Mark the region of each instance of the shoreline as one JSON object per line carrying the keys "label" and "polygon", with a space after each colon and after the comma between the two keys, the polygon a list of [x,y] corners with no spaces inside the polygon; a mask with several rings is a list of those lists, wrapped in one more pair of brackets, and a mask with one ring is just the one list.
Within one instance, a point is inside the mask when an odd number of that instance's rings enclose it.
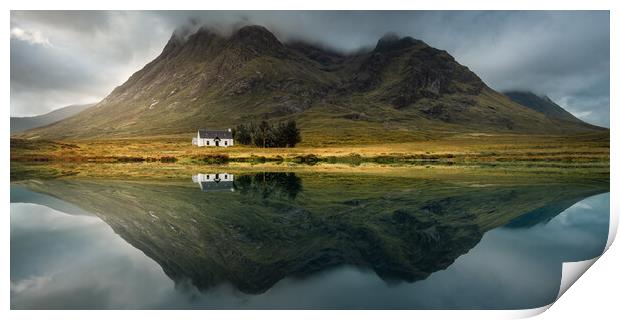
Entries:
{"label": "shoreline", "polygon": [[347,144],[332,146],[301,145],[294,148],[261,148],[237,145],[226,148],[194,147],[185,139],[178,138],[72,141],[30,140],[11,138],[10,164],[12,181],[39,175],[51,177],[68,176],[102,177],[111,176],[133,176],[148,177],[195,173],[205,170],[216,172],[220,170],[251,170],[274,171],[365,172],[383,174],[395,172],[409,176],[412,172],[424,172],[424,176],[432,177],[448,172],[452,175],[456,174],[504,176],[534,175],[573,176],[583,179],[589,176],[609,180],[610,164],[610,152],[609,133],[592,135],[572,136],[520,136],[516,135],[474,136],[470,135],[425,141],[412,141],[399,143]]}

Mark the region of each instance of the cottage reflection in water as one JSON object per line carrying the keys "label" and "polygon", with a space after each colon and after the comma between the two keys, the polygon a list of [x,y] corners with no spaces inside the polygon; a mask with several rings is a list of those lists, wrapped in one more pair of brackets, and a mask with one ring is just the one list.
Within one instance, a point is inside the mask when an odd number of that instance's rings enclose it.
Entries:
{"label": "cottage reflection in water", "polygon": [[215,191],[235,191],[234,182],[233,184],[234,178],[233,174],[223,173],[212,173],[208,174],[197,174],[192,176],[192,180],[194,183],[198,183],[202,191],[206,192]]}

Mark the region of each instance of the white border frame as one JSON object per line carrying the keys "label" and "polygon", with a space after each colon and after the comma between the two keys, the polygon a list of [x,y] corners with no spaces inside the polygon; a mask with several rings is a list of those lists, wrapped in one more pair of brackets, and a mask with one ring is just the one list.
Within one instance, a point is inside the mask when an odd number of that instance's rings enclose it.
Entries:
{"label": "white border frame", "polygon": [[[21,0],[4,2],[5,10],[1,16],[7,37],[2,43],[2,57],[5,64],[10,66],[10,55],[8,33],[10,29],[10,10],[69,10],[73,9],[96,10],[611,10],[610,48],[611,88],[617,88],[618,64],[614,57],[620,57],[618,50],[618,19],[620,15],[619,1],[590,0],[586,1],[565,0],[561,1],[528,0],[514,1],[472,0],[467,1],[451,0],[440,0],[419,2],[390,0],[367,2],[350,0],[342,1],[315,0],[297,4],[292,1],[262,0],[258,1],[242,0],[214,3],[204,3],[188,0],[166,1],[162,0],[138,1],[107,0],[98,3],[73,0]],[[3,260],[0,266],[3,275],[0,293],[4,302],[2,311],[4,318],[24,319],[44,317],[54,319],[107,319],[111,317],[131,318],[167,319],[181,317],[188,319],[218,318],[289,319],[293,317],[300,320],[309,319],[354,317],[358,320],[371,319],[388,316],[392,319],[409,319],[413,317],[431,317],[441,319],[454,319],[521,318],[535,315],[545,311],[547,307],[528,310],[504,311],[359,311],[192,311],[119,311],[113,310],[96,312],[88,311],[10,311],[10,273],[9,266],[10,234],[9,213],[10,209],[9,170],[4,169],[1,174],[4,180],[2,196],[4,204],[2,254]],[[619,201],[613,197],[617,188],[617,180],[612,178],[610,189],[612,195],[611,204],[610,237],[607,244],[608,250],[595,267],[597,274],[584,276],[589,283],[577,283],[576,288],[568,291],[543,318],[556,319],[566,317],[614,314],[618,289],[612,286],[619,284],[617,271],[620,265],[619,250],[611,246],[617,230]],[[611,178],[618,164],[617,147],[617,111],[610,106],[611,150]],[[10,136],[10,72],[5,72],[2,82],[3,102],[5,100],[4,137]],[[9,140],[5,138],[2,142],[4,168],[10,168],[9,156],[10,152]],[[610,90],[610,105],[617,100],[617,92]],[[582,264],[578,270],[583,270],[584,265],[591,265],[596,259]]]}

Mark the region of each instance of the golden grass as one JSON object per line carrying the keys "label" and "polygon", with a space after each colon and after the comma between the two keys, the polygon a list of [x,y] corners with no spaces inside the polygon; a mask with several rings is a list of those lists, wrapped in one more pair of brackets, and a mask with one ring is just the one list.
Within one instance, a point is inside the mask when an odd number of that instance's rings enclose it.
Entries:
{"label": "golden grass", "polygon": [[[347,174],[364,174],[390,176],[417,177],[428,179],[456,179],[488,176],[491,183],[495,179],[584,179],[609,180],[609,134],[594,134],[568,137],[564,136],[531,136],[476,134],[462,134],[441,139],[426,141],[365,145],[313,146],[304,145],[294,148],[280,148],[266,149],[244,146],[236,146],[228,148],[199,148],[191,145],[191,140],[174,137],[152,139],[148,141],[137,139],[53,142],[36,140],[11,139],[11,180],[18,180],[34,177],[62,177],[66,176],[147,179],[189,178],[192,174],[213,172],[304,171]],[[325,160],[312,165],[302,164],[290,160],[310,153]],[[230,161],[217,165],[200,160],[215,155],[225,155]],[[251,157],[265,157],[266,161],[246,161]],[[408,156],[417,156],[422,161],[406,161]],[[165,157],[175,157],[176,162],[159,161]],[[356,158],[350,157],[353,153],[360,156]],[[132,161],[136,158],[145,160]]]}
{"label": "golden grass", "polygon": [[251,158],[263,158],[274,160],[285,161],[301,156],[314,155],[321,158],[333,157],[334,162],[347,162],[346,158],[352,155],[363,158],[361,162],[386,161],[397,163],[405,159],[431,160],[456,164],[503,164],[518,163],[525,164],[542,163],[546,165],[556,163],[575,165],[595,165],[609,167],[609,137],[608,132],[577,136],[539,136],[476,134],[461,134],[434,140],[409,142],[362,145],[354,144],[348,146],[344,140],[343,145],[331,146],[321,146],[301,145],[295,148],[260,148],[248,146],[237,146],[226,148],[194,147],[191,143],[191,138],[163,137],[148,139],[126,139],[108,140],[48,142],[39,140],[11,139],[11,162],[22,162],[44,161],[68,163],[98,162],[103,163],[109,162],[158,161],[165,157],[174,158],[180,163],[200,163],[202,158],[223,155],[231,161],[247,161]]}

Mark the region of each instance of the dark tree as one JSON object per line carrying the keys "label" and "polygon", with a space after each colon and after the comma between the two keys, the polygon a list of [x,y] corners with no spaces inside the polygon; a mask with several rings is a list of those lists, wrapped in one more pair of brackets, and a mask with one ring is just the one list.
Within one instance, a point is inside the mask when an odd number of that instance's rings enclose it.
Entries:
{"label": "dark tree", "polygon": [[301,142],[301,137],[300,130],[297,128],[295,120],[289,120],[284,126],[284,136],[286,137],[286,141],[285,146],[292,147],[296,147],[294,146],[300,142]]}
{"label": "dark tree", "polygon": [[286,123],[282,122],[280,122],[274,129],[274,145],[277,147],[286,147],[287,145],[288,138],[287,134],[287,128],[288,130]]}
{"label": "dark tree", "polygon": [[250,126],[247,126],[243,124],[241,124],[234,128],[233,133],[234,138],[238,143],[242,144],[247,145],[252,143],[252,133],[250,130]]}
{"label": "dark tree", "polygon": [[233,133],[234,138],[238,143],[247,145],[252,144],[256,146],[265,148],[272,147],[295,147],[295,145],[301,141],[301,137],[300,130],[298,129],[294,120],[290,120],[286,122],[280,122],[275,126],[264,120],[257,125],[252,122],[248,124],[241,124],[235,127]]}
{"label": "dark tree", "polygon": [[273,147],[273,128],[267,121],[263,120],[257,127],[253,138],[254,145],[265,148],[268,147]]}

